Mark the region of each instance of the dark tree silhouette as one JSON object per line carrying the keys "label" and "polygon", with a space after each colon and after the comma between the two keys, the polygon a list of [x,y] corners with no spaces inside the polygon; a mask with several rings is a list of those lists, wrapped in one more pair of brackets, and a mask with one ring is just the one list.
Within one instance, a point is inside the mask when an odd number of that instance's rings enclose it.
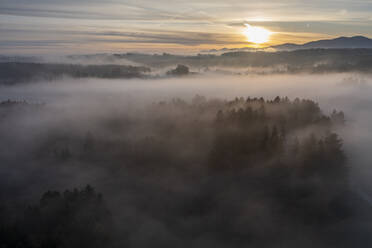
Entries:
{"label": "dark tree silhouette", "polygon": [[1,247],[86,247],[109,247],[110,245],[113,228],[110,211],[109,212],[101,195],[96,192],[90,185],[81,190],[75,189],[71,191],[67,190],[62,193],[55,191],[46,191],[40,200],[39,204],[28,207],[24,213],[24,217],[16,222],[0,230],[0,243]]}

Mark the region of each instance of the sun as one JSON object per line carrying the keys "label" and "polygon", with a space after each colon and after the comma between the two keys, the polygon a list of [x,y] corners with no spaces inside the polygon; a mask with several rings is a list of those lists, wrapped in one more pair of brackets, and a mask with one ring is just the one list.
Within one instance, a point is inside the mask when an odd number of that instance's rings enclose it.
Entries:
{"label": "sun", "polygon": [[248,41],[253,43],[260,44],[268,42],[272,33],[272,32],[264,28],[255,26],[252,26],[248,24],[245,24],[246,28],[244,29],[243,33],[247,38]]}

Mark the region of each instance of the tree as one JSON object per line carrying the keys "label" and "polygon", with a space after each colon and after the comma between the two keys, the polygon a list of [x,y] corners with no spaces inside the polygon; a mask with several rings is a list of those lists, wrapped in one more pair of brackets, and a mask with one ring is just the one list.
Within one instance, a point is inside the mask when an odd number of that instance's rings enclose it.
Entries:
{"label": "tree", "polygon": [[83,148],[85,153],[89,153],[93,151],[94,149],[94,137],[92,133],[91,132],[87,132],[84,139]]}
{"label": "tree", "polygon": [[334,111],[332,112],[330,117],[331,117],[332,122],[339,125],[343,125],[345,122],[345,116],[343,112],[342,111],[338,112],[336,110],[332,110]]}
{"label": "tree", "polygon": [[189,68],[187,66],[183,65],[176,65],[178,66],[174,69],[167,72],[167,75],[178,76],[184,76],[189,74],[190,72],[189,73]]}
{"label": "tree", "polygon": [[112,223],[111,216],[101,195],[97,193],[91,186],[88,185],[81,190],[67,190],[62,194],[57,191],[48,191],[42,195],[39,205],[30,206],[26,211],[22,226],[24,232],[33,247],[98,247],[107,247],[110,242],[110,237],[112,229]]}

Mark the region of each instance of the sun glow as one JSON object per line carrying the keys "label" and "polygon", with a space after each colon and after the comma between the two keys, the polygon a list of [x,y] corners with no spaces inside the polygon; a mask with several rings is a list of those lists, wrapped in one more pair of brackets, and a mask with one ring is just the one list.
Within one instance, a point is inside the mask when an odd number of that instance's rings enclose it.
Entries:
{"label": "sun glow", "polygon": [[268,42],[272,33],[272,32],[264,28],[260,27],[252,26],[248,24],[245,24],[246,28],[244,29],[243,33],[247,38],[248,41],[253,43],[260,44]]}

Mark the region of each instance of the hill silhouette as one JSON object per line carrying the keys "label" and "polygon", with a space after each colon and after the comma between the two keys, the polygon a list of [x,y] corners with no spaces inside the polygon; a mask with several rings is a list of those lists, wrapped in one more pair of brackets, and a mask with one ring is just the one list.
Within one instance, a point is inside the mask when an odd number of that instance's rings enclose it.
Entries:
{"label": "hill silhouette", "polygon": [[368,48],[372,48],[372,39],[362,36],[354,36],[352,37],[339,37],[334,39],[320,40],[310,42],[303,44],[298,44],[288,43],[270,47],[278,50],[288,50],[311,49],[321,48],[336,49],[343,49]]}

